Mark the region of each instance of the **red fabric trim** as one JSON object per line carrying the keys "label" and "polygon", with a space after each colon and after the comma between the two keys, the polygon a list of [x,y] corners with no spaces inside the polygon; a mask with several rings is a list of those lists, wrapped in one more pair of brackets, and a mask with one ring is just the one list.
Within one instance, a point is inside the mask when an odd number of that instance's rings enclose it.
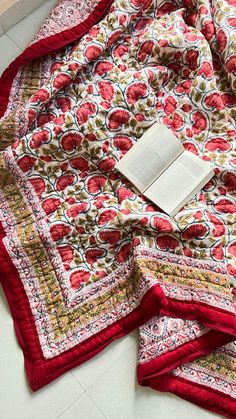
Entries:
{"label": "red fabric trim", "polygon": [[181,397],[186,400],[196,404],[202,407],[211,411],[222,415],[230,419],[236,419],[236,401],[230,396],[208,387],[207,388],[203,386],[173,375],[169,374],[165,374],[151,379],[150,378],[149,383],[150,387],[156,390],[166,392],[171,392]]}
{"label": "red fabric trim", "polygon": [[206,355],[221,346],[232,341],[232,336],[226,334],[218,331],[211,330],[205,334],[189,342],[187,342],[179,347],[174,349],[147,362],[138,364],[137,371],[137,375],[139,384],[144,386],[148,386],[150,378],[153,378],[165,374],[169,372],[178,366],[191,361],[201,356]]}
{"label": "red fabric trim", "polygon": [[[0,259],[2,275],[1,279],[4,291],[8,301],[12,315],[16,334],[19,342],[24,354],[26,373],[32,390],[35,391],[58,377],[65,372],[89,359],[103,349],[113,340],[126,334],[141,324],[145,322],[159,311],[162,304],[168,302],[165,296],[163,302],[163,292],[158,285],[152,288],[144,297],[141,302],[139,307],[127,316],[96,335],[77,346],[52,359],[46,360],[43,356],[29,303],[17,271],[6,250],[4,245],[1,240],[0,245]],[[213,331],[210,336],[215,334],[214,347],[217,346],[217,338],[219,347],[224,340],[224,335]],[[209,344],[209,351],[211,350],[213,341],[210,339],[205,343]],[[197,355],[200,355],[199,348],[191,347],[193,351],[198,350]],[[1,229],[1,238],[5,236],[3,228]],[[226,334],[225,339],[230,339]]]}
{"label": "red fabric trim", "polygon": [[87,19],[76,26],[44,39],[42,39],[26,48],[9,66],[4,72],[0,78],[0,90],[1,94],[0,117],[2,117],[6,111],[13,81],[19,68],[32,60],[40,57],[56,50],[80,38],[95,24],[102,18],[113,1],[114,0],[101,0]]}
{"label": "red fabric trim", "polygon": [[192,320],[198,319],[197,320],[208,328],[229,334],[232,338],[236,338],[236,321],[234,313],[230,313],[226,311],[212,306],[208,306],[207,304],[194,301],[183,301],[167,298],[168,303],[163,305],[160,309],[160,314],[165,315],[172,317],[181,317],[185,319]]}
{"label": "red fabric trim", "polygon": [[149,290],[143,298],[139,306],[131,313],[104,330],[98,333],[75,347],[52,359],[44,359],[29,302],[16,269],[8,254],[2,241],[5,235],[2,227],[0,230],[0,253],[1,281],[12,315],[16,334],[24,355],[26,374],[32,390],[35,391],[54,380],[67,371],[79,365],[98,353],[114,340],[128,333],[153,316],[158,310],[160,298],[160,287],[156,286]]}
{"label": "red fabric trim", "polygon": [[[0,252],[1,280],[5,294],[7,298],[13,318],[15,330],[19,343],[24,353],[26,373],[28,380],[33,391],[35,391],[58,377],[65,372],[89,359],[103,349],[111,342],[115,339],[128,333],[135,328],[144,323],[154,315],[160,312],[164,311],[173,316],[172,311],[166,308],[173,308],[174,301],[167,299],[159,285],[152,287],[143,298],[139,306],[132,313],[116,322],[106,329],[80,344],[58,356],[52,359],[45,359],[42,352],[29,302],[17,271],[6,250],[2,240],[6,234],[2,227],[0,230]],[[187,311],[185,303],[176,302],[177,308],[173,314],[182,314],[184,318],[197,318],[205,313],[206,317],[215,316],[214,310],[206,306],[201,307],[201,305],[189,304]],[[231,315],[226,313],[221,315],[222,323],[222,329],[231,319]],[[214,335],[219,337],[218,346],[222,345],[223,333]],[[210,352],[212,343],[209,339],[209,350]],[[191,350],[196,351],[195,346]],[[228,334],[225,339],[229,339]],[[217,339],[215,342],[217,347]]]}

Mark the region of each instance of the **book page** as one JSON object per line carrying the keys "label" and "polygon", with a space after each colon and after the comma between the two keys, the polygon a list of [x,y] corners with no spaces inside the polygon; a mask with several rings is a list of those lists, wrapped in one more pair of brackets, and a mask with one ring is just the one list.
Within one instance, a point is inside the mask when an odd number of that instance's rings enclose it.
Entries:
{"label": "book page", "polygon": [[137,142],[114,167],[119,170],[125,176],[143,193],[153,182],[184,150],[183,146],[170,130],[165,125],[156,123],[151,126]]}
{"label": "book page", "polygon": [[203,187],[214,174],[210,166],[192,153],[188,151],[184,151],[166,170],[148,189],[145,193],[145,196],[155,203],[168,214],[173,215]]}

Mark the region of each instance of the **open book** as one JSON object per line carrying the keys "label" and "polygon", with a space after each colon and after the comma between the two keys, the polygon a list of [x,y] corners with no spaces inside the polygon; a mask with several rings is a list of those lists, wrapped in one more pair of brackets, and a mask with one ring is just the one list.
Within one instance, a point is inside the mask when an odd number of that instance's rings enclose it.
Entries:
{"label": "open book", "polygon": [[214,175],[212,168],[205,162],[192,153],[184,149],[183,145],[165,125],[155,123],[144,134],[138,141],[124,156],[116,165],[115,167],[135,185],[137,189],[169,215],[174,216]]}

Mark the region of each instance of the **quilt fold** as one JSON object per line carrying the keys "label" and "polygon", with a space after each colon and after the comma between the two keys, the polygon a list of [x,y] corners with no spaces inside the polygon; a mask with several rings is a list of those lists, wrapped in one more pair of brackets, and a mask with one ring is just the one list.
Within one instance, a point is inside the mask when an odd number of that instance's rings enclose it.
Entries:
{"label": "quilt fold", "polygon": [[[170,391],[205,408],[229,418],[236,418],[236,304],[236,203],[235,92],[236,56],[234,43],[236,22],[234,0],[186,0],[176,1],[144,0],[84,1],[79,11],[76,1],[61,0],[52,12],[34,40],[5,72],[0,80],[1,101],[0,142],[0,230],[1,240],[0,251],[1,281],[12,314],[16,334],[24,355],[26,373],[31,389],[35,391],[97,354],[111,342],[139,327],[139,352],[137,375],[139,384],[161,391]],[[114,169],[116,163],[154,122],[160,122],[169,127],[186,149],[212,164],[215,176],[173,219],[150,202],[126,179]]]}

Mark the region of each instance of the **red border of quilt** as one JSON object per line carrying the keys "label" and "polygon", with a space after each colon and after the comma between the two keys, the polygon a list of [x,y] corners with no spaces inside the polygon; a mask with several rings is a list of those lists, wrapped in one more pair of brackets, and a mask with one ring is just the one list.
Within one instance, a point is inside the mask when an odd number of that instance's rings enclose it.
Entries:
{"label": "red border of quilt", "polygon": [[153,377],[146,381],[146,383],[141,385],[149,386],[155,390],[166,392],[170,392],[175,394],[186,400],[196,404],[208,410],[224,416],[230,419],[235,419],[236,405],[236,401],[229,396],[220,392],[209,387],[205,388],[204,386],[198,384],[170,374],[164,374],[154,377]]}
{"label": "red border of quilt", "polygon": [[[45,359],[41,349],[29,302],[17,271],[7,252],[2,240],[6,236],[3,228],[0,224],[0,251],[1,281],[12,315],[16,334],[24,355],[26,373],[31,389],[35,391],[54,380],[67,371],[81,364],[98,353],[114,340],[125,335],[145,322],[164,308],[165,313],[173,314],[171,307],[174,302],[165,297],[159,285],[152,287],[145,295],[137,308],[131,313],[97,334],[88,339],[82,343],[51,359]],[[232,323],[232,316],[227,313],[221,312],[222,324],[225,323],[225,333],[212,330],[209,337],[207,333],[202,339],[202,345],[200,345],[198,355],[205,354],[215,348],[232,339],[227,332],[231,334],[232,330],[232,325],[228,329],[226,325]],[[186,307],[185,303],[181,304],[181,312],[187,314],[189,318],[197,318],[205,312],[206,316],[210,321],[214,320],[215,313],[206,306],[191,304]],[[209,342],[209,351],[206,350]]]}
{"label": "red border of quilt", "polygon": [[[17,271],[6,250],[2,240],[6,235],[1,225],[0,234],[0,246],[1,282],[10,307],[18,340],[24,354],[26,374],[33,392],[47,384],[72,368],[79,365],[98,353],[113,340],[126,334],[157,313],[164,295],[158,286],[153,287],[143,298],[139,307],[127,316],[81,344],[50,360],[44,359],[41,349],[29,303]],[[75,27],[41,40],[30,46],[7,68],[0,79],[1,102],[0,109],[0,116],[4,115],[8,104],[12,83],[19,67],[36,58],[53,51],[83,36],[104,14],[113,0],[101,0],[92,13],[86,20]],[[148,369],[156,368],[155,360],[143,371],[138,366],[138,379],[141,385],[149,385],[156,390],[165,391],[170,391],[182,397],[217,413],[221,413],[230,418],[227,412],[235,412],[235,402],[230,398],[220,393],[191,383],[167,374],[150,378],[146,381],[144,377]],[[175,352],[177,359],[174,363],[172,358],[173,368],[180,364],[183,357],[186,362],[196,356],[204,355],[219,346],[232,340],[232,336],[216,331],[212,331],[188,344],[184,345]],[[191,318],[201,318],[203,314],[208,318],[209,323],[217,321],[218,314],[207,306],[181,303],[166,298],[161,310],[163,314],[174,313],[179,314],[188,312]],[[221,319],[225,316],[226,333],[233,333],[233,318],[226,313],[221,313]],[[170,362],[171,353],[163,356],[157,368],[165,372]],[[195,351],[193,356],[192,350],[194,346]]]}

